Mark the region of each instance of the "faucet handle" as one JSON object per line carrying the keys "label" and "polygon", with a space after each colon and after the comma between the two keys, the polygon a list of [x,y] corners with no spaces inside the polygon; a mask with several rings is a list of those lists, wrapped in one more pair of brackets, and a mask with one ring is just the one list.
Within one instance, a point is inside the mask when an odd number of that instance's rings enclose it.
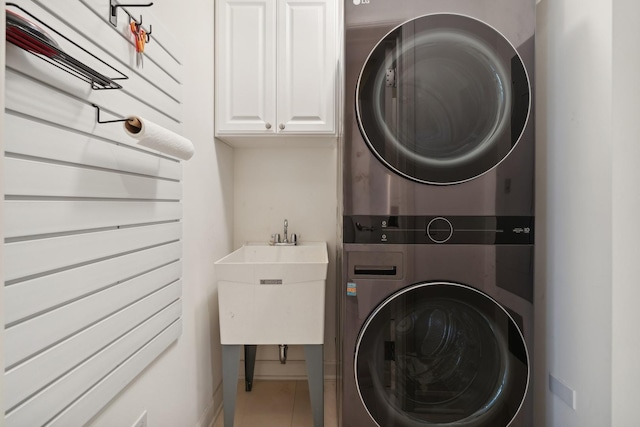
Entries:
{"label": "faucet handle", "polygon": [[281,238],[279,233],[276,233],[271,235],[271,239],[269,243],[272,245],[279,243],[281,243]]}

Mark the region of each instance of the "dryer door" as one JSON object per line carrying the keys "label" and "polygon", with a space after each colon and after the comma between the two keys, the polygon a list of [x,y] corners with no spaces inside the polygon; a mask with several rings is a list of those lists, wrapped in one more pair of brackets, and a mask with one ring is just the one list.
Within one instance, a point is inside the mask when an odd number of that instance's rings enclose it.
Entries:
{"label": "dryer door", "polygon": [[435,14],[417,18],[400,25],[384,37],[371,52],[361,72],[356,89],[356,116],[364,139],[378,159],[394,172],[418,182],[434,184],[451,184],[467,181],[490,170],[503,160],[515,146],[524,130],[531,107],[530,84],[523,62],[514,47],[496,30],[481,21],[463,15]]}
{"label": "dryer door", "polygon": [[455,426],[462,427],[506,427],[517,414],[525,397],[529,380],[529,361],[524,339],[518,327],[506,310],[486,294],[465,285],[443,282],[417,284],[399,291],[388,298],[369,316],[360,333],[356,346],[355,361],[356,384],[362,401],[371,417],[381,427],[396,427]]}

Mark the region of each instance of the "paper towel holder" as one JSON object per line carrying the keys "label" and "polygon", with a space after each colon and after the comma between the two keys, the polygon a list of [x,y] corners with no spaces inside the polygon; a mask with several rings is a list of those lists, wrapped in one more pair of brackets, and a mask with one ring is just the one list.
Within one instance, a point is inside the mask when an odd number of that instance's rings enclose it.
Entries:
{"label": "paper towel holder", "polygon": [[[194,152],[193,143],[180,135],[174,133],[163,128],[156,124],[150,122],[145,125],[145,120],[137,116],[131,116],[124,118],[109,120],[101,120],[100,116],[101,108],[96,104],[91,104],[96,110],[96,122],[100,124],[123,122],[125,131],[131,136],[139,140],[138,144],[147,148],[151,148],[164,154],[184,160],[188,160],[193,156]],[[148,130],[149,125],[153,128],[160,128],[164,132],[168,134],[171,141],[166,140],[166,135],[159,138],[158,135],[150,138],[144,136]]]}
{"label": "paper towel holder", "polygon": [[95,104],[91,104],[96,110],[96,122],[100,124],[113,123],[120,122],[124,122],[128,120],[128,118],[119,119],[111,120],[101,120],[100,118],[100,114],[101,110],[99,106]]}
{"label": "paper towel holder", "polygon": [[96,122],[100,124],[114,123],[121,122],[128,122],[124,125],[132,132],[135,133],[139,132],[142,127],[142,125],[138,119],[134,117],[130,117],[121,119],[107,120],[100,120],[100,114],[101,110],[99,106],[95,104],[91,104],[96,110]]}

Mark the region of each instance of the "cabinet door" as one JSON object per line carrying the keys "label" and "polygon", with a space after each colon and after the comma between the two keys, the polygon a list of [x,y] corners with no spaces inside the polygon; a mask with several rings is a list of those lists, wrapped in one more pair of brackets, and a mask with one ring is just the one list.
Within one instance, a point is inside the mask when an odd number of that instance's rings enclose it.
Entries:
{"label": "cabinet door", "polygon": [[284,133],[335,133],[336,76],[337,75],[336,34],[337,29],[336,20],[335,0],[279,0],[278,5],[278,131]]}
{"label": "cabinet door", "polygon": [[216,21],[217,28],[216,83],[216,130],[218,134],[233,133],[274,133],[276,129],[275,107],[276,103],[276,74],[275,70],[276,46],[275,30],[276,18],[276,0],[219,0]]}

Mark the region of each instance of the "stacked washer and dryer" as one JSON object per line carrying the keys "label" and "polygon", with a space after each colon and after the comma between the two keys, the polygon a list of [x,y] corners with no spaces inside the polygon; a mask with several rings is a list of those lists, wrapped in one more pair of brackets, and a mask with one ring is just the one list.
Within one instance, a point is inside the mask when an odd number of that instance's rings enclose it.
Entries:
{"label": "stacked washer and dryer", "polygon": [[533,335],[534,157],[533,81],[535,9],[534,0],[345,0],[346,56],[346,99],[343,153],[343,227],[341,321],[339,418],[343,427],[422,427],[429,426],[488,427],[533,427],[532,393],[530,384]]}

